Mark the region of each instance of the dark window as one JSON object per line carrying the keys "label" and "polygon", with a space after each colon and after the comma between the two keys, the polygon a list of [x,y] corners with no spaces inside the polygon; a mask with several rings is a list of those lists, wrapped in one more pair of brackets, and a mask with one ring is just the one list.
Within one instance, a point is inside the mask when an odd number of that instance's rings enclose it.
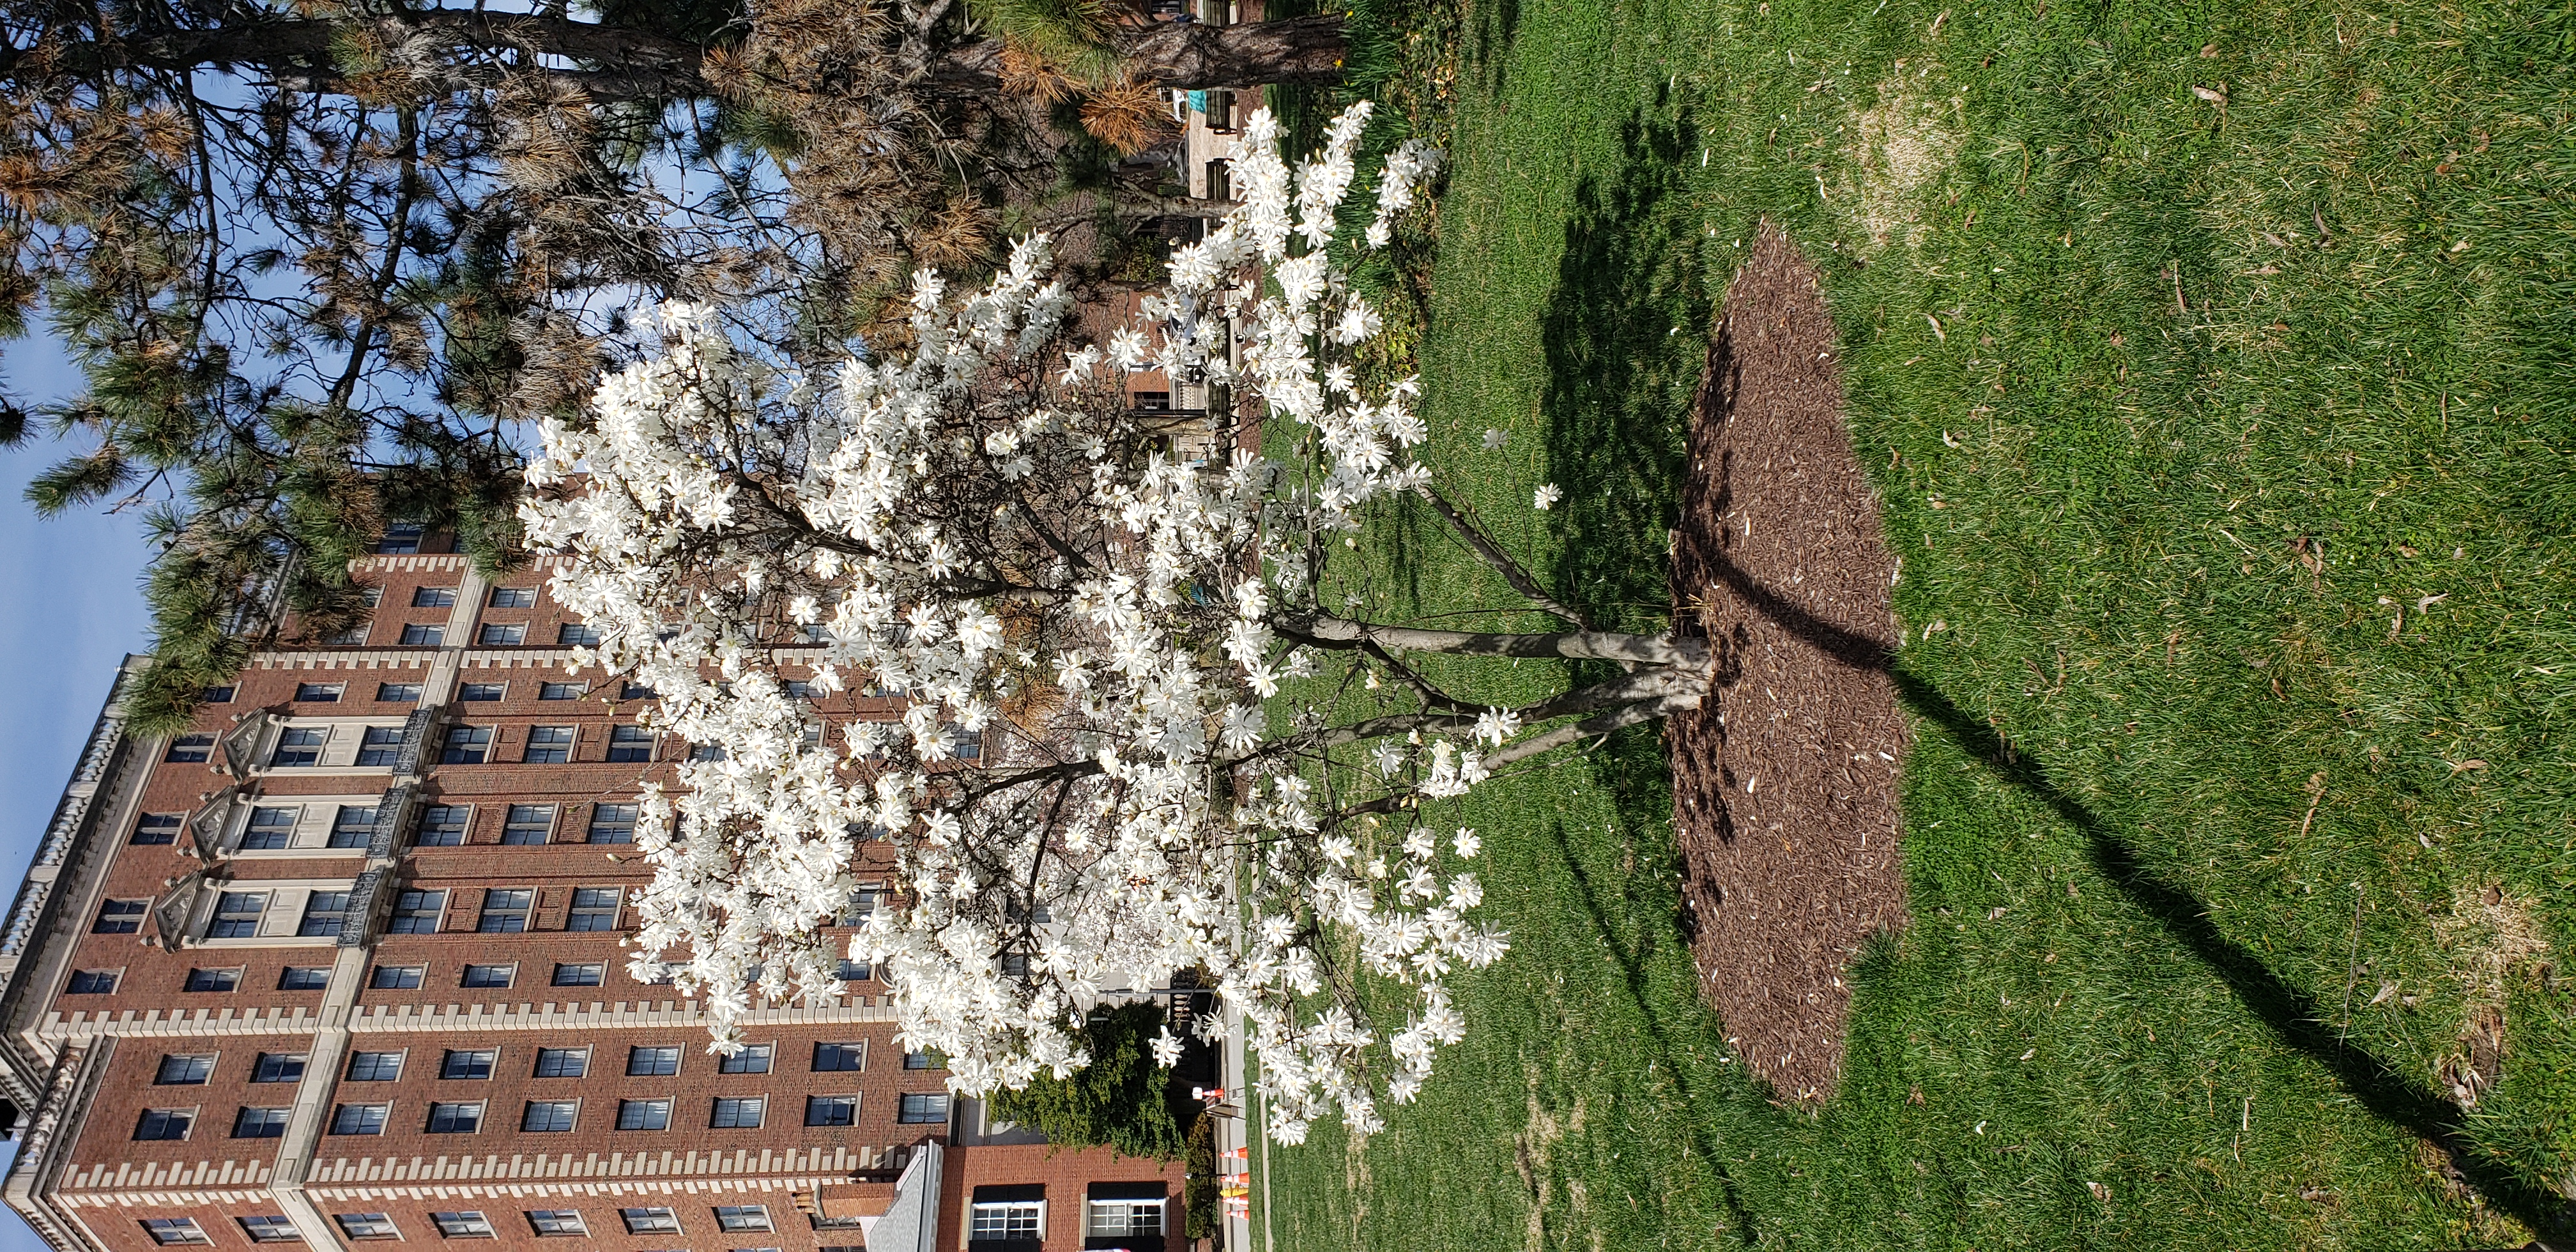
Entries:
{"label": "dark window", "polygon": [[301,1233],[296,1230],[289,1218],[281,1215],[252,1215],[237,1218],[247,1238],[254,1243],[302,1241]]}
{"label": "dark window", "polygon": [[221,892],[208,932],[210,938],[250,937],[255,935],[268,899],[266,892]]}
{"label": "dark window", "polygon": [[425,966],[399,966],[379,965],[373,968],[370,986],[376,989],[417,989],[423,985]]}
{"label": "dark window", "polygon": [[361,619],[327,636],[325,642],[332,645],[345,646],[365,646],[371,631],[371,619]]}
{"label": "dark window", "polygon": [[812,1067],[814,1071],[856,1071],[864,1069],[865,1043],[850,1042],[846,1043],[818,1043],[814,1045]]}
{"label": "dark window", "polygon": [[462,702],[498,702],[504,699],[506,692],[506,683],[465,683],[460,686],[458,699]]}
{"label": "dark window", "polygon": [[400,703],[416,703],[421,699],[422,687],[418,683],[380,683],[377,696],[378,701]]}
{"label": "dark window", "polygon": [[271,767],[305,767],[317,764],[319,755],[328,738],[328,731],[320,727],[289,727],[282,731],[269,763]]}
{"label": "dark window", "polygon": [[473,1133],[479,1130],[483,1107],[480,1102],[432,1102],[425,1128],[426,1133]]}
{"label": "dark window", "polygon": [[[362,767],[391,767],[397,763],[398,755],[404,740],[404,732],[401,727],[387,726],[371,726],[365,728],[360,749],[355,763]],[[419,688],[412,686],[410,699],[417,701]]]}
{"label": "dark window", "polygon": [[648,685],[629,681],[621,683],[620,700],[645,700],[658,698],[658,693]]}
{"label": "dark window", "polygon": [[387,1214],[381,1213],[334,1214],[334,1219],[346,1237],[355,1240],[396,1239],[400,1237],[398,1229]]}
{"label": "dark window", "polygon": [[399,643],[408,646],[443,646],[444,626],[439,624],[407,623],[402,628]]}
{"label": "dark window", "polygon": [[932,1070],[945,1068],[943,1059],[935,1053],[926,1051],[909,1051],[904,1054],[903,1068],[910,1070]]}
{"label": "dark window", "polygon": [[201,696],[201,703],[214,704],[229,703],[235,699],[236,687],[228,685],[205,687]]}
{"label": "dark window", "polygon": [[716,1206],[714,1210],[721,1230],[731,1233],[748,1232],[766,1232],[773,1229],[766,1206],[752,1205],[748,1206]]}
{"label": "dark window", "polygon": [[620,1102],[616,1128],[620,1130],[664,1130],[669,1128],[671,1101],[667,1099],[625,1099]]}
{"label": "dark window", "polygon": [[695,763],[720,762],[727,759],[726,750],[720,745],[700,744],[691,746],[686,755],[687,762]]}
{"label": "dark window", "polygon": [[346,1076],[351,1081],[399,1081],[404,1053],[397,1051],[370,1052],[370,1051],[353,1052]]}
{"label": "dark window", "polygon": [[470,988],[505,988],[513,986],[516,965],[489,964],[469,964],[465,967],[461,985]]}
{"label": "dark window", "polygon": [[897,1119],[899,1123],[914,1124],[944,1123],[947,1119],[949,1096],[943,1093],[906,1093],[901,1096]]}
{"label": "dark window", "polygon": [[184,815],[175,813],[146,813],[139,818],[131,839],[131,843],[145,845],[166,845],[174,843],[177,834],[184,822]]}
{"label": "dark window", "polygon": [[447,729],[441,759],[443,764],[480,764],[485,761],[492,738],[492,728],[460,726]]}
{"label": "dark window", "polygon": [[575,742],[575,729],[570,726],[531,726],[522,759],[524,763],[560,764],[569,762]]}
{"label": "dark window", "polygon": [[524,642],[527,626],[523,623],[483,623],[479,629],[477,643],[481,646],[521,646]]}
{"label": "dark window", "polygon": [[677,1073],[680,1060],[680,1048],[674,1045],[631,1046],[626,1069],[627,1076],[671,1076]]}
{"label": "dark window", "polygon": [[435,933],[439,928],[445,904],[445,891],[406,890],[399,894],[393,916],[388,927],[388,933],[405,934]]}
{"label": "dark window", "polygon": [[340,849],[363,848],[368,845],[379,815],[377,808],[370,806],[343,805],[338,807],[326,844],[330,848]]}
{"label": "dark window", "polygon": [[299,683],[294,698],[295,702],[338,702],[341,698],[344,688],[343,684]]}
{"label": "dark window", "polygon": [[424,809],[413,841],[416,846],[459,846],[465,843],[472,807],[460,805],[431,805]]}
{"label": "dark window", "polygon": [[863,926],[874,913],[884,898],[884,889],[874,885],[855,888],[851,891],[847,905],[836,921],[837,925],[849,927]]}
{"label": "dark window", "polygon": [[157,1245],[206,1245],[212,1242],[192,1218],[156,1218],[142,1219],[141,1224]]}
{"label": "dark window", "polygon": [[198,1085],[206,1083],[211,1075],[216,1059],[213,1055],[164,1054],[156,1070],[155,1085]]}
{"label": "dark window", "polygon": [[836,977],[845,982],[859,982],[869,980],[872,976],[872,965],[868,962],[844,957],[837,962]]}
{"label": "dark window", "polygon": [[490,1049],[465,1050],[449,1049],[444,1051],[440,1075],[441,1079],[460,1080],[482,1080],[491,1078],[498,1052]]}
{"label": "dark window", "polygon": [[601,641],[601,634],[594,626],[578,623],[564,623],[558,628],[558,645],[563,647],[584,646],[597,647]]}
{"label": "dark window", "polygon": [[615,929],[619,906],[619,891],[615,888],[578,888],[574,891],[567,929],[573,931],[603,931]]}
{"label": "dark window", "polygon": [[526,930],[533,892],[528,889],[495,889],[485,891],[476,925],[477,933],[520,933]]}
{"label": "dark window", "polygon": [[276,850],[286,848],[295,825],[300,815],[300,809],[292,807],[264,807],[255,807],[239,845],[244,850]]}
{"label": "dark window", "polygon": [[186,1139],[193,1123],[194,1109],[152,1109],[141,1113],[133,1138],[146,1141]]}
{"label": "dark window", "polygon": [[415,587],[411,601],[412,607],[436,608],[451,607],[456,603],[457,587]]}
{"label": "dark window", "polygon": [[216,738],[211,734],[187,734],[174,736],[165,755],[165,761],[177,763],[202,763],[208,761]]}
{"label": "dark window", "polygon": [[731,1054],[722,1057],[719,1064],[719,1073],[771,1073],[774,1045],[768,1044],[748,1044]]}
{"label": "dark window", "polygon": [[316,891],[308,893],[305,909],[299,924],[297,934],[302,937],[335,936],[339,934],[346,920],[351,893],[347,891]]}
{"label": "dark window", "polygon": [[539,699],[545,701],[576,700],[586,694],[586,683],[546,682],[541,685]]}
{"label": "dark window", "polygon": [[539,1078],[579,1078],[585,1076],[589,1052],[586,1048],[539,1048],[533,1075]]}
{"label": "dark window", "polygon": [[391,1106],[382,1104],[343,1104],[337,1106],[329,1133],[336,1135],[381,1135]]}
{"label": "dark window", "polygon": [[496,1232],[484,1214],[479,1211],[435,1212],[430,1215],[443,1238],[495,1238]]}
{"label": "dark window", "polygon": [[326,967],[311,967],[289,966],[281,970],[278,989],[284,991],[318,991],[327,989],[330,970]]}
{"label": "dark window", "polygon": [[710,1125],[714,1128],[758,1128],[762,1125],[765,1109],[765,1099],[761,1097],[719,1098],[714,1099]]}
{"label": "dark window", "polygon": [[959,760],[972,761],[981,759],[982,734],[954,724],[943,725],[943,733],[947,736],[951,752]]}
{"label": "dark window", "polygon": [[604,966],[598,963],[559,963],[554,966],[552,985],[577,987],[600,986],[603,980]]}
{"label": "dark window", "polygon": [[620,1215],[628,1234],[679,1233],[681,1226],[672,1208],[666,1207],[621,1208]]}
{"label": "dark window", "polygon": [[811,681],[802,679],[791,679],[784,682],[783,686],[784,694],[790,699],[810,701],[816,697]]}
{"label": "dark window", "polygon": [[572,1101],[531,1101],[526,1104],[520,1129],[524,1132],[552,1133],[573,1131],[578,1104]]}
{"label": "dark window", "polygon": [[602,803],[593,806],[587,830],[587,841],[596,844],[629,844],[633,842],[638,805]]}
{"label": "dark window", "polygon": [[547,843],[555,811],[554,805],[514,804],[508,807],[501,842],[506,845],[534,845]]}
{"label": "dark window", "polygon": [[805,1126],[851,1126],[855,1124],[859,1098],[855,1095],[828,1095],[824,1096],[808,1096],[806,1105]]}
{"label": "dark window", "polygon": [[300,1082],[305,1073],[308,1063],[307,1054],[281,1054],[261,1053],[257,1059],[251,1081],[255,1083],[287,1083]]}
{"label": "dark window", "polygon": [[79,970],[71,976],[64,993],[68,995],[102,995],[115,993],[120,971],[110,970]]}
{"label": "dark window", "polygon": [[245,1107],[238,1109],[232,1133],[233,1138],[277,1138],[282,1136],[287,1125],[289,1110],[285,1108]]}
{"label": "dark window", "polygon": [[374,548],[377,554],[417,554],[420,550],[425,528],[422,523],[396,522],[389,524]]}
{"label": "dark window", "polygon": [[650,762],[653,756],[653,734],[642,726],[618,725],[611,728],[607,759],[611,762]]}
{"label": "dark window", "polygon": [[526,1215],[535,1233],[541,1236],[587,1236],[586,1226],[577,1210],[529,1210]]}
{"label": "dark window", "polygon": [[495,608],[529,608],[534,606],[537,594],[536,588],[520,587],[496,587],[490,592],[489,605]]}
{"label": "dark window", "polygon": [[184,990],[191,992],[232,992],[238,987],[241,972],[240,968],[216,969],[191,968],[184,985]]}

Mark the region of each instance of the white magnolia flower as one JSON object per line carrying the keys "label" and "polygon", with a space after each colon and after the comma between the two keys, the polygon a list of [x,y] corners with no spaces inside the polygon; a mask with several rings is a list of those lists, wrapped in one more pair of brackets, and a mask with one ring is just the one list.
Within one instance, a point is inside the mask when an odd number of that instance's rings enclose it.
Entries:
{"label": "white magnolia flower", "polygon": [[1500,450],[1504,447],[1508,437],[1508,431],[1497,428],[1487,428],[1482,437],[1482,445],[1485,450],[1490,451]]}
{"label": "white magnolia flower", "polygon": [[1542,511],[1546,511],[1563,498],[1563,491],[1555,483],[1548,483],[1536,488],[1533,494],[1533,508]]}

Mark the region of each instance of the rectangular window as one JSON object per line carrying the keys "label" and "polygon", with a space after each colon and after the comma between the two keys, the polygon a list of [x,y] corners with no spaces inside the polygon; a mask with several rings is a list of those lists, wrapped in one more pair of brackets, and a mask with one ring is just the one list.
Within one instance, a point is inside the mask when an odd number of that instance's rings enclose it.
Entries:
{"label": "rectangular window", "polygon": [[290,966],[281,970],[278,989],[282,991],[319,991],[327,989],[330,971],[328,967],[312,967]]}
{"label": "rectangular window", "polygon": [[329,738],[327,729],[319,727],[289,727],[282,731],[269,763],[271,768],[306,767],[317,764],[320,753]]}
{"label": "rectangular window", "polygon": [[231,1137],[250,1139],[282,1137],[287,1125],[290,1110],[283,1108],[246,1107],[238,1110]]}
{"label": "rectangular window", "polygon": [[623,681],[620,690],[620,700],[646,700],[658,698],[658,694],[650,685],[628,681]]}
{"label": "rectangular window", "polygon": [[360,1051],[353,1053],[347,1072],[348,1081],[399,1081],[404,1054],[399,1051]]}
{"label": "rectangular window", "polygon": [[472,810],[470,806],[456,805],[431,805],[424,809],[413,841],[416,846],[460,846],[465,843]]}
{"label": "rectangular window", "polygon": [[761,1097],[719,1098],[714,1100],[710,1124],[713,1128],[759,1128],[762,1124],[765,1112],[765,1099]]}
{"label": "rectangular window", "polygon": [[974,761],[980,759],[983,740],[980,732],[967,729],[950,723],[942,728],[947,737],[952,754],[961,761]]}
{"label": "rectangular window", "polygon": [[233,702],[236,695],[236,687],[227,685],[205,687],[201,695],[201,703],[218,704]]}
{"label": "rectangular window", "polygon": [[575,1101],[531,1101],[526,1104],[520,1129],[524,1132],[539,1133],[556,1133],[573,1131],[578,1105]]}
{"label": "rectangular window", "polygon": [[506,845],[534,845],[547,843],[556,810],[553,805],[513,804],[508,807],[501,842]]}
{"label": "rectangular window", "polygon": [[238,967],[223,969],[191,968],[184,985],[184,990],[191,992],[232,992],[238,987],[242,970]]}
{"label": "rectangular window", "polygon": [[174,735],[165,755],[165,761],[175,763],[203,763],[208,761],[215,741],[215,735],[208,733]]}
{"label": "rectangular window", "polygon": [[1011,1201],[1007,1202],[977,1202],[972,1205],[970,1240],[1037,1240],[1043,1238],[1041,1201]]}
{"label": "rectangular window", "polygon": [[399,641],[402,646],[443,646],[444,624],[407,623],[403,625]]}
{"label": "rectangular window", "polygon": [[457,588],[451,586],[443,587],[422,586],[414,589],[411,602],[413,607],[434,608],[452,607],[456,603]]}
{"label": "rectangular window", "polygon": [[282,1242],[300,1242],[303,1238],[287,1217],[280,1215],[254,1215],[237,1218],[247,1238],[253,1243]]}
{"label": "rectangular window", "polygon": [[631,1046],[626,1069],[627,1076],[673,1076],[678,1072],[681,1048],[675,1045]]}
{"label": "rectangular window", "polygon": [[497,1057],[497,1051],[492,1049],[474,1049],[470,1050],[448,1049],[443,1054],[440,1078],[451,1080],[486,1080],[491,1078]]}
{"label": "rectangular window", "polygon": [[389,524],[374,549],[377,554],[417,554],[420,550],[425,528],[424,524],[409,522],[395,522]]}
{"label": "rectangular window", "polygon": [[719,1073],[771,1073],[774,1044],[745,1044],[737,1051],[720,1059]]}
{"label": "rectangular window", "polygon": [[525,1213],[533,1230],[538,1236],[585,1236],[589,1233],[578,1210],[536,1210]]}
{"label": "rectangular window", "polygon": [[643,727],[631,725],[612,726],[606,760],[610,762],[650,762],[653,757],[653,734]]}
{"label": "rectangular window", "polygon": [[80,970],[74,972],[68,982],[64,995],[104,995],[115,993],[120,971],[112,970]]}
{"label": "rectangular window", "polygon": [[883,887],[871,885],[854,888],[851,892],[847,905],[835,924],[850,927],[863,926],[876,911],[886,895]]}
{"label": "rectangular window", "polygon": [[467,964],[464,969],[461,985],[470,988],[508,988],[514,984],[515,964]]}
{"label": "rectangular window", "polygon": [[175,1245],[209,1245],[212,1241],[192,1218],[156,1218],[142,1220],[141,1224],[156,1244],[168,1246]]}
{"label": "rectangular window", "polygon": [[593,805],[587,831],[587,841],[594,844],[629,844],[633,842],[638,805],[601,803]]}
{"label": "rectangular window", "polygon": [[836,971],[836,977],[845,983],[867,981],[872,977],[872,967],[869,962],[845,958],[839,959]]}
{"label": "rectangular window", "polygon": [[685,759],[692,763],[720,762],[727,759],[726,750],[720,745],[706,744],[690,745]]}
{"label": "rectangular window", "polygon": [[240,848],[247,850],[276,850],[286,848],[301,811],[298,807],[275,807],[264,806],[254,808],[247,828],[240,841]]}
{"label": "rectangular window", "polygon": [[565,647],[583,646],[596,647],[601,643],[601,635],[595,626],[578,623],[564,623],[558,629],[558,646]]}
{"label": "rectangular window", "polygon": [[251,1081],[255,1083],[299,1083],[304,1076],[308,1063],[308,1054],[282,1053],[262,1053],[257,1058]]}
{"label": "rectangular window", "polygon": [[156,1085],[200,1085],[207,1082],[212,1072],[216,1059],[214,1055],[166,1054],[160,1060],[154,1081]]}
{"label": "rectangular window", "polygon": [[184,815],[176,813],[146,813],[139,818],[131,839],[132,843],[142,845],[166,845],[174,843],[177,834],[184,822]]}
{"label": "rectangular window", "polygon": [[850,1126],[855,1124],[859,1100],[857,1095],[808,1096],[806,1104],[805,1125],[811,1127],[827,1127]]}
{"label": "rectangular window", "polygon": [[496,587],[490,593],[489,606],[495,608],[529,608],[535,605],[537,589],[528,587]]}
{"label": "rectangular window", "polygon": [[[391,767],[397,764],[399,752],[404,742],[404,728],[392,726],[372,726],[365,728],[355,764],[362,767]],[[415,685],[411,699],[417,700],[417,689]]]}
{"label": "rectangular window", "polygon": [[342,805],[337,808],[326,844],[327,848],[352,849],[366,847],[371,839],[378,817],[378,809],[372,806]]}
{"label": "rectangular window", "polygon": [[484,1106],[478,1102],[432,1102],[425,1130],[427,1134],[461,1134],[478,1132]]}
{"label": "rectangular window", "polygon": [[533,894],[531,889],[494,889],[485,891],[476,927],[477,933],[521,933],[526,930]]}
{"label": "rectangular window", "polygon": [[496,1231],[482,1211],[464,1211],[460,1212],[434,1212],[430,1215],[443,1238],[496,1238]]}
{"label": "rectangular window", "polygon": [[398,1239],[401,1233],[386,1213],[346,1213],[333,1216],[345,1237],[354,1240]]}
{"label": "rectangular window", "polygon": [[300,937],[338,936],[346,922],[351,895],[349,891],[316,891],[309,892],[297,932]]}
{"label": "rectangular window", "polygon": [[221,892],[208,932],[208,938],[233,938],[254,936],[269,898],[266,892]]}
{"label": "rectangular window", "polygon": [[721,1230],[728,1233],[753,1232],[768,1232],[773,1229],[766,1206],[751,1205],[747,1206],[717,1206],[714,1210]]}
{"label": "rectangular window", "polygon": [[810,701],[815,698],[814,685],[807,679],[790,679],[783,683],[784,694],[792,700]]}
{"label": "rectangular window", "polygon": [[365,646],[371,631],[371,619],[362,619],[326,636],[324,643],[337,646]]}
{"label": "rectangular window", "polygon": [[477,639],[478,646],[494,647],[503,646],[520,646],[524,643],[527,627],[525,623],[485,623],[480,626]]}
{"label": "rectangular window", "polygon": [[389,933],[402,934],[437,933],[443,915],[446,893],[442,891],[405,890],[399,894],[393,916],[388,927]]}
{"label": "rectangular window", "polygon": [[462,702],[500,702],[506,697],[506,683],[465,683],[460,685],[458,698]]}
{"label": "rectangular window", "polygon": [[628,1234],[653,1234],[678,1233],[681,1227],[673,1209],[668,1207],[621,1208],[620,1215]]}
{"label": "rectangular window", "polygon": [[196,1110],[192,1109],[149,1109],[141,1114],[133,1138],[140,1141],[181,1140],[187,1139]]}
{"label": "rectangular window", "polygon": [[1085,1229],[1086,1239],[1115,1238],[1134,1236],[1161,1236],[1164,1199],[1093,1199],[1088,1202]]}
{"label": "rectangular window", "polygon": [[368,1136],[382,1134],[390,1109],[388,1104],[341,1104],[336,1107],[329,1134],[338,1135]]}
{"label": "rectangular window", "polygon": [[618,888],[577,888],[574,892],[567,927],[571,931],[606,931],[615,929],[620,904]]}
{"label": "rectangular window", "polygon": [[593,987],[602,985],[604,974],[604,965],[599,963],[559,963],[554,966],[552,985],[567,987]]}
{"label": "rectangular window", "polygon": [[575,728],[570,726],[536,726],[530,728],[527,742],[523,752],[523,763],[561,764],[569,762],[575,742]]}
{"label": "rectangular window", "polygon": [[422,685],[415,683],[379,683],[377,698],[380,702],[402,703],[417,703],[421,699]]}
{"label": "rectangular window", "polygon": [[665,1130],[669,1128],[671,1101],[667,1099],[627,1099],[620,1102],[616,1128],[620,1130]]}
{"label": "rectangular window", "polygon": [[814,1045],[812,1068],[815,1072],[836,1071],[859,1071],[864,1069],[865,1045],[862,1041],[842,1043],[818,1043]]}
{"label": "rectangular window", "polygon": [[424,985],[425,967],[379,965],[373,969],[369,986],[374,989],[417,989]]}
{"label": "rectangular window", "polygon": [[344,689],[344,684],[308,683],[299,683],[293,698],[295,702],[333,703],[340,702]]}
{"label": "rectangular window", "polygon": [[949,1097],[946,1092],[934,1093],[906,1093],[901,1096],[897,1121],[906,1124],[926,1124],[943,1123],[948,1120]]}
{"label": "rectangular window", "polygon": [[586,684],[563,682],[546,682],[541,685],[539,697],[540,701],[555,701],[576,700],[586,694]]}
{"label": "rectangular window", "polygon": [[492,729],[487,727],[457,726],[449,728],[444,739],[441,760],[443,764],[484,764],[492,739]]}
{"label": "rectangular window", "polygon": [[583,1048],[539,1048],[533,1075],[538,1078],[580,1078],[585,1076],[589,1049]]}

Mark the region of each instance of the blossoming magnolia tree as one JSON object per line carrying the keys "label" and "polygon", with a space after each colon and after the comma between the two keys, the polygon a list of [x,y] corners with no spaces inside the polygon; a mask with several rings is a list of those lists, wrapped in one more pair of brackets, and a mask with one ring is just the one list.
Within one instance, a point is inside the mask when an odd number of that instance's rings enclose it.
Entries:
{"label": "blossoming magnolia tree", "polygon": [[[548,425],[525,516],[534,543],[572,557],[554,588],[602,637],[579,661],[627,672],[659,693],[653,724],[698,747],[671,792],[645,796],[636,839],[657,875],[640,897],[639,974],[666,975],[711,1008],[722,1048],[753,999],[839,993],[837,945],[820,931],[851,897],[859,839],[891,838],[900,885],[846,954],[881,964],[909,1047],[945,1053],[956,1090],[977,1093],[1081,1066],[1081,1016],[1108,989],[1153,987],[1198,970],[1244,1015],[1281,1140],[1336,1112],[1356,1134],[1380,1127],[1379,1099],[1409,1100],[1463,1026],[1443,978],[1501,957],[1506,937],[1475,922],[1477,837],[1417,826],[1423,800],[1457,796],[1504,765],[1698,703],[1709,673],[1701,641],[1599,632],[1551,598],[1441,494],[1412,450],[1425,438],[1412,379],[1367,395],[1346,358],[1382,331],[1378,315],[1327,260],[1367,105],[1336,119],[1320,156],[1291,172],[1266,111],[1247,123],[1238,202],[1203,242],[1179,249],[1141,324],[1084,342],[1041,236],[1018,245],[1006,273],[970,294],[918,276],[908,346],[845,364],[828,383],[770,368],[719,333],[703,310],[665,310],[665,350],[609,379],[582,420]],[[1417,495],[1536,606],[1568,621],[1559,634],[1474,633],[1353,620],[1321,605],[1317,580],[1372,501]],[[1176,461],[1167,416],[1129,411],[1115,378],[1151,366],[1240,388],[1308,435],[1294,467],[1239,453],[1219,468]],[[1424,680],[1403,658],[1418,652],[1617,661],[1621,677],[1521,708],[1490,708]],[[1414,711],[1273,731],[1261,705],[1288,678],[1338,664],[1396,675],[1419,699]],[[838,742],[814,742],[780,667],[824,693],[862,682],[909,697],[901,721],[852,723]],[[1366,242],[1378,246],[1438,157],[1410,144],[1391,157]],[[1217,349],[1214,331],[1227,314],[1252,327],[1238,363]],[[1243,280],[1257,262],[1276,284],[1261,296]],[[1403,1024],[1363,1006],[1402,1001]]]}

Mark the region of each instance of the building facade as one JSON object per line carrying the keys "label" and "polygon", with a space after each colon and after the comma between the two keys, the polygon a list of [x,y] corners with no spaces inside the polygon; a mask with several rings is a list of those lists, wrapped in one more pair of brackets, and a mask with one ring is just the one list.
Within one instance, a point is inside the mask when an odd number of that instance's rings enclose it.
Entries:
{"label": "building facade", "polygon": [[[111,694],[0,936],[0,1088],[25,1139],[4,1187],[9,1204],[61,1250],[302,1243],[315,1248],[467,1240],[506,1247],[1024,1252],[1181,1247],[1180,1166],[1031,1143],[950,1102],[936,1057],[905,1054],[873,971],[845,966],[848,995],[756,1011],[741,1055],[715,1056],[698,1005],[628,974],[626,892],[650,878],[631,842],[636,791],[687,750],[636,725],[651,693],[566,668],[587,631],[553,606],[544,565],[489,583],[437,537],[398,527],[357,573],[378,598],[371,623],[329,643],[267,650],[207,701],[187,734],[129,736]],[[858,690],[815,699],[814,723],[900,715],[899,698]]]}

